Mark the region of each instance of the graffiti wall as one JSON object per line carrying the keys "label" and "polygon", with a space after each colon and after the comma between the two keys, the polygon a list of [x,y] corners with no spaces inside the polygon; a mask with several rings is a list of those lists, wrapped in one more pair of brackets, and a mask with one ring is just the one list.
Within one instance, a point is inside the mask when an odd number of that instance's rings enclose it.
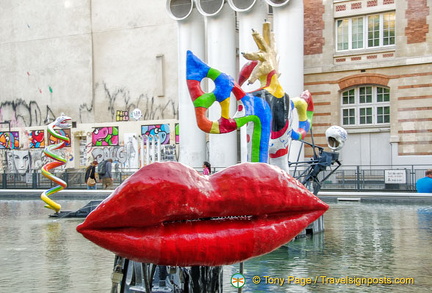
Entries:
{"label": "graffiti wall", "polygon": [[[35,149],[19,150],[1,150],[0,155],[1,160],[0,167],[3,171],[7,173],[18,174],[22,176],[24,182],[24,177],[28,174],[39,170],[48,162],[52,159],[47,158],[44,153],[44,149],[40,148]],[[70,148],[63,148],[65,149],[58,150],[57,153],[60,157],[66,158],[67,162],[66,165],[59,167],[56,171],[64,170],[67,168],[71,168],[73,165],[74,156]]]}
{"label": "graffiti wall", "polygon": [[[131,172],[135,171],[143,166],[144,157],[147,156],[147,146],[142,146],[142,140],[134,134],[125,134],[125,144],[121,146],[112,146],[98,147],[94,146],[90,143],[86,145],[85,150],[87,163],[95,160],[99,162],[109,159],[113,159],[114,172],[125,171]],[[176,145],[166,144],[161,146],[157,156],[160,156],[160,162],[169,161],[177,161],[178,158]],[[152,157],[150,161],[155,161]],[[150,155],[155,157],[155,154]]]}

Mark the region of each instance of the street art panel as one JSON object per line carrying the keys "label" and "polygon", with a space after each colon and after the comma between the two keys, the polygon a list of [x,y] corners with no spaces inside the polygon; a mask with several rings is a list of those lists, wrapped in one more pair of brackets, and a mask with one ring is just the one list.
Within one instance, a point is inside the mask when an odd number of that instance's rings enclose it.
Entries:
{"label": "street art panel", "polygon": [[[59,135],[69,138],[69,142],[65,143],[65,147],[70,147],[71,145],[71,129],[56,129],[57,132],[58,130]],[[60,140],[51,134],[49,134],[48,139],[48,145],[56,144],[61,143],[64,141]]]}
{"label": "street art panel", "polygon": [[32,148],[44,148],[45,146],[45,131],[43,130],[33,130],[29,132],[29,147]]}
{"label": "street art panel", "polygon": [[149,136],[149,140],[151,140],[150,136],[154,136],[158,135],[160,140],[161,144],[169,144],[170,142],[170,128],[169,124],[158,124],[156,125],[145,125],[141,126],[141,134],[147,136]]}
{"label": "street art panel", "polygon": [[0,132],[0,149],[18,149],[20,148],[19,133],[18,131],[12,131],[10,132]]}
{"label": "street art panel", "polygon": [[175,143],[178,144],[179,144],[180,140],[179,128],[179,124],[177,122],[175,125]]}
{"label": "street art panel", "polygon": [[119,144],[119,134],[118,127],[99,127],[94,129],[92,133],[92,145],[95,146],[118,146]]}

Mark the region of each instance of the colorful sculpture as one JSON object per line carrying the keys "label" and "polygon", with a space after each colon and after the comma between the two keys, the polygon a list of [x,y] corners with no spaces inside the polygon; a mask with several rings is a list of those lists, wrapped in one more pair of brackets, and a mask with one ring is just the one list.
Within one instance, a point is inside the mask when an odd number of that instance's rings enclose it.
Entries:
{"label": "colorful sculpture", "polygon": [[[277,55],[274,48],[274,39],[270,29],[270,23],[265,22],[263,26],[263,36],[254,30],[252,34],[259,51],[249,53],[242,53],[245,58],[251,61],[244,66],[240,73],[239,83],[237,83],[228,75],[208,66],[189,51],[187,53],[187,82],[191,97],[194,104],[197,122],[200,129],[208,133],[225,133],[233,131],[248,123],[253,123],[253,129],[249,134],[251,145],[251,151],[249,155],[249,162],[268,162],[288,171],[288,146],[291,139],[300,140],[304,139],[311,126],[314,110],[312,97],[309,91],[304,91],[301,96],[290,100],[288,96],[284,91],[279,81],[279,74],[277,68]],[[220,119],[211,122],[206,116],[206,110],[215,102],[219,102],[222,111]],[[239,103],[239,110],[233,118],[229,117],[230,95],[231,91]],[[257,79],[260,83],[260,88],[247,94],[240,87],[246,80],[253,84]],[[215,89],[209,93],[202,91],[200,83],[205,77],[213,80],[215,84]],[[292,129],[291,112],[296,108],[299,118],[299,126],[297,130]]]}
{"label": "colorful sculpture", "polygon": [[[199,128],[208,133],[229,133],[247,124],[253,129],[250,133],[251,151],[248,158],[253,163],[245,163],[229,167],[210,176],[202,176],[195,170],[178,162],[153,163],[142,168],[126,180],[77,227],[77,231],[94,243],[113,252],[121,259],[125,258],[136,262],[175,266],[218,266],[236,263],[267,253],[288,242],[324,213],[329,206],[320,200],[288,173],[288,144],[291,139],[303,140],[311,126],[313,114],[313,101],[310,93],[306,91],[299,97],[290,100],[279,82],[274,44],[269,23],[264,23],[263,36],[253,30],[253,36],[260,51],[252,53],[242,53],[250,62],[241,70],[239,84],[228,75],[208,66],[191,52],[187,51],[187,81],[190,94],[195,107],[196,118]],[[221,108],[221,117],[213,122],[205,116],[208,108],[217,101]],[[262,86],[257,90],[247,94],[240,86],[247,80],[253,82],[258,79]],[[201,89],[201,82],[206,77],[214,81],[216,88],[207,94]],[[230,117],[229,109],[231,92],[238,103],[238,111],[234,117]],[[292,129],[291,114],[294,108],[298,111],[300,123],[298,129]]]}
{"label": "colorful sculpture", "polygon": [[70,117],[66,116],[62,113],[56,120],[48,125],[48,132],[62,142],[47,146],[44,150],[45,155],[50,158],[55,160],[44,165],[41,169],[42,175],[59,185],[53,187],[46,191],[41,194],[41,199],[46,203],[45,207],[53,210],[57,213],[61,210],[61,205],[53,201],[49,196],[66,188],[67,184],[66,182],[50,173],[49,171],[54,168],[62,166],[66,163],[66,159],[59,156],[52,151],[63,148],[66,144],[70,142],[70,139],[57,133],[54,129],[54,127],[64,128],[68,128],[71,126],[68,122],[72,119]]}
{"label": "colorful sculpture", "polygon": [[328,206],[316,197],[295,179],[279,168],[264,163],[245,163],[233,166],[210,176],[202,176],[195,170],[177,162],[166,162],[147,165],[130,177],[93,211],[77,229],[86,238],[120,256],[139,262],[178,266],[202,265],[207,266],[225,265],[243,261],[249,258],[270,252],[293,238],[327,210]]}

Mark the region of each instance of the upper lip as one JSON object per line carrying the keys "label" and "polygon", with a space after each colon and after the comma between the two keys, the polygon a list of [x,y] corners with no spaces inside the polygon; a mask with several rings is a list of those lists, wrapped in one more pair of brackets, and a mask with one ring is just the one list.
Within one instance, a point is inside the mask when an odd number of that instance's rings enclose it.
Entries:
{"label": "upper lip", "polygon": [[77,229],[81,233],[91,241],[120,255],[138,261],[169,265],[220,265],[238,262],[270,251],[289,241],[327,210],[328,206],[307,190],[304,186],[281,170],[264,163],[246,163],[230,167],[207,178],[199,175],[196,171],[180,163],[170,162],[168,163],[155,163],[141,169],[129,178],[95,209]]}

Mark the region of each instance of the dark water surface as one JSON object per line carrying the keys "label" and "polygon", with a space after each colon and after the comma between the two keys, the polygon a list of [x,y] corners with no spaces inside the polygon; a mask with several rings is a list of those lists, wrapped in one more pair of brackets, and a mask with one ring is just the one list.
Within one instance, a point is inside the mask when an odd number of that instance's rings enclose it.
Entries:
{"label": "dark water surface", "polygon": [[[331,203],[329,211],[324,215],[326,232],[310,237],[296,240],[269,254],[247,261],[244,265],[244,275],[247,280],[242,292],[430,292],[432,288],[432,209],[425,205],[345,203]],[[82,219],[57,219],[47,217],[53,212],[43,207],[44,203],[40,200],[0,200],[0,258],[2,266],[0,273],[0,292],[33,292],[37,293],[58,292],[110,292],[111,284],[111,275],[114,257],[112,253],[100,248],[83,238],[75,229]],[[239,265],[224,266],[224,292],[238,292],[230,283],[230,276],[239,272]],[[77,210],[89,201],[75,200],[77,201],[59,201],[64,210]],[[260,284],[254,284],[252,280],[255,275],[260,278]],[[397,282],[413,283],[415,284],[394,284]],[[360,282],[373,282],[369,286]],[[293,281],[288,285],[288,279]]]}

